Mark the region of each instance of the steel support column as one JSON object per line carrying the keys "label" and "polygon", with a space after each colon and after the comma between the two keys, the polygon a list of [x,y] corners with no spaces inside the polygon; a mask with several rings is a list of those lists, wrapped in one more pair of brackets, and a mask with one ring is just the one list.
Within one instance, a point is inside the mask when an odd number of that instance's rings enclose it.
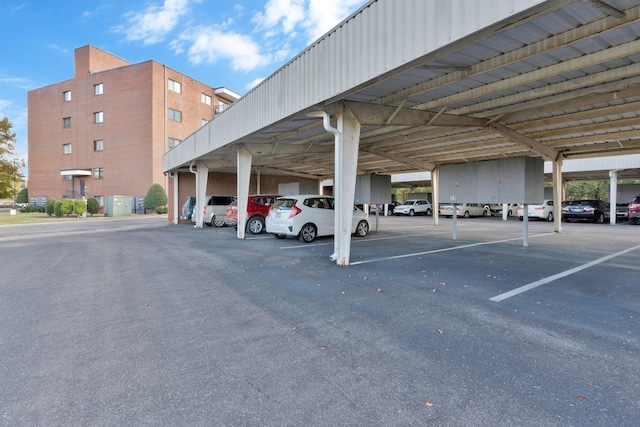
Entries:
{"label": "steel support column", "polygon": [[609,200],[610,206],[610,224],[615,226],[617,219],[617,194],[618,174],[619,170],[609,170],[610,184]]}
{"label": "steel support column", "polygon": [[[562,205],[563,195],[562,164],[563,160],[560,156],[557,159],[552,161],[553,198],[553,207],[554,227],[554,231],[558,233],[562,232]],[[527,212],[525,205],[525,216]]]}
{"label": "steel support column", "polygon": [[196,228],[203,228],[204,212],[207,201],[206,196],[208,176],[208,167],[202,163],[198,163],[196,169],[196,206],[192,215],[196,215]]}
{"label": "steel support column", "polygon": [[247,216],[247,209],[251,172],[252,160],[252,156],[248,150],[240,144],[237,149],[237,232],[237,236],[240,240],[245,238],[245,232]]}
{"label": "steel support column", "polygon": [[349,265],[352,222],[358,158],[358,152],[361,126],[349,109],[342,106],[337,111],[337,123],[338,135],[336,135],[335,160],[334,197],[336,201],[335,214],[334,258],[338,265]]}
{"label": "steel support column", "polygon": [[435,226],[439,225],[439,166],[436,166],[431,172],[431,176],[432,202],[432,213]]}

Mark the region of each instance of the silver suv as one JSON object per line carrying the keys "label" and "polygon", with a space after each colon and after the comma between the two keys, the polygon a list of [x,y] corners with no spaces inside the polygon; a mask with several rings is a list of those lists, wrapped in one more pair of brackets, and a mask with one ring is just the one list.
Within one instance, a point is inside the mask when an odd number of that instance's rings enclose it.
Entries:
{"label": "silver suv", "polygon": [[[205,197],[207,203],[202,211],[203,213],[203,222],[210,226],[221,227],[225,225],[226,207],[236,200],[236,196],[226,195],[209,195]],[[194,209],[201,209],[197,201]],[[192,222],[196,222],[195,216],[192,216]]]}

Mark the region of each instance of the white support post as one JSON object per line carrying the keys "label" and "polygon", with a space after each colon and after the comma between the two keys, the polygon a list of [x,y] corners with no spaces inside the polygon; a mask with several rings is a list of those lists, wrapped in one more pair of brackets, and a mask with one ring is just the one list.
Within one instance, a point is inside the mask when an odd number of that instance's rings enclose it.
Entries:
{"label": "white support post", "polygon": [[615,226],[617,219],[617,192],[618,174],[619,170],[609,170],[610,184],[609,200],[610,206],[610,224]]}
{"label": "white support post", "polygon": [[340,144],[336,143],[334,189],[338,189],[338,195],[334,195],[336,201],[335,212],[335,234],[334,238],[338,243],[336,247],[336,264],[341,265],[349,265],[351,233],[357,169],[360,132],[360,124],[350,110],[340,107],[337,113],[337,128],[341,139]]}
{"label": "white support post", "polygon": [[179,201],[178,188],[179,188],[178,184],[178,180],[179,174],[176,172],[168,175],[173,179],[173,224],[178,224],[179,218],[179,207],[180,209]]}
{"label": "white support post", "polygon": [[252,156],[248,150],[240,144],[237,149],[237,232],[237,236],[240,240],[245,238],[245,232],[247,217],[247,211],[248,197],[251,173],[252,160]]}
{"label": "white support post", "polygon": [[196,187],[197,191],[196,198],[196,207],[193,214],[197,215],[196,216],[196,223],[195,227],[201,229],[203,228],[204,215],[204,211],[206,206],[207,200],[205,200],[207,190],[208,172],[208,167],[202,163],[198,163],[196,170]]}
{"label": "white support post", "polygon": [[[562,218],[563,183],[562,178],[562,158],[559,158],[552,162],[553,197],[553,207],[554,227],[554,231],[559,234],[562,230],[561,222]],[[525,205],[525,215],[527,211]]]}
{"label": "white support post", "polygon": [[525,203],[523,206],[523,244],[524,248],[529,246],[528,241],[528,227],[529,223],[528,216],[528,204]]}
{"label": "white support post", "polygon": [[439,225],[439,167],[437,166],[431,171],[432,195],[432,213],[435,226]]}

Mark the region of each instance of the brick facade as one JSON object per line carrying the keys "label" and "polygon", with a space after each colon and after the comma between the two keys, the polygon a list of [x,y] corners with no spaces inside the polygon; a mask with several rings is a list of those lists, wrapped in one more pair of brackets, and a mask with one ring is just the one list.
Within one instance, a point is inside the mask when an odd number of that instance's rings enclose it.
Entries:
{"label": "brick facade", "polygon": [[[111,195],[144,196],[154,182],[166,187],[167,180],[162,171],[162,156],[169,148],[169,139],[181,141],[200,127],[203,120],[211,120],[220,101],[230,104],[234,99],[220,99],[215,93],[215,89],[154,61],[132,64],[98,48],[88,45],[75,50],[74,78],[30,91],[28,95],[28,115],[29,193],[31,197],[44,196],[57,199],[65,197],[81,197],[83,180],[85,197],[96,197],[102,200]],[[181,121],[169,119],[169,110],[181,113]],[[95,113],[102,113],[102,123],[95,123]],[[202,94],[209,96],[210,104],[202,102]],[[101,85],[101,91],[96,95],[96,85]],[[174,90],[179,83],[179,94]],[[65,101],[65,92],[71,97]],[[63,173],[67,174],[69,179],[64,179]]]}

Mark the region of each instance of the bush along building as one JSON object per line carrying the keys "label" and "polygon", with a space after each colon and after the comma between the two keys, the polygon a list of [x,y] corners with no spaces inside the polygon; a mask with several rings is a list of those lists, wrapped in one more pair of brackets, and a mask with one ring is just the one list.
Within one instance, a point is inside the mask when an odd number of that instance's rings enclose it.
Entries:
{"label": "bush along building", "polygon": [[29,192],[30,200],[94,198],[103,206],[108,196],[121,195],[134,197],[132,205],[137,205],[135,197],[143,198],[154,183],[161,184],[166,189],[167,181],[162,171],[162,155],[239,98],[238,94],[224,88],[213,88],[152,60],[134,64],[90,45],[76,49],[74,55],[74,75],[71,79],[33,90],[28,93],[28,118]]}

